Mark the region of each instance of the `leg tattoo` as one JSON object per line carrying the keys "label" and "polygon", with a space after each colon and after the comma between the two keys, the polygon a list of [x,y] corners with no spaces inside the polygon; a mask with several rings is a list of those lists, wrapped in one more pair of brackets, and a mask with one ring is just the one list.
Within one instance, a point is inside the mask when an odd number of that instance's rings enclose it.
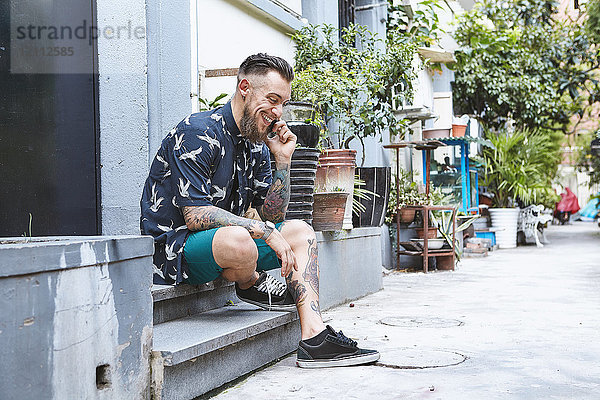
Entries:
{"label": "leg tattoo", "polygon": [[292,280],[292,272],[286,277],[287,284],[290,291],[294,299],[297,306],[299,306],[303,304],[306,298],[306,287],[301,283],[297,280]]}
{"label": "leg tattoo", "polygon": [[319,301],[311,301],[311,308],[314,312],[320,316],[321,316]]}
{"label": "leg tattoo", "polygon": [[316,239],[308,239],[309,246],[308,249],[308,261],[305,270],[302,275],[303,279],[308,283],[316,294],[319,295],[319,282],[318,259],[318,254],[317,243]]}

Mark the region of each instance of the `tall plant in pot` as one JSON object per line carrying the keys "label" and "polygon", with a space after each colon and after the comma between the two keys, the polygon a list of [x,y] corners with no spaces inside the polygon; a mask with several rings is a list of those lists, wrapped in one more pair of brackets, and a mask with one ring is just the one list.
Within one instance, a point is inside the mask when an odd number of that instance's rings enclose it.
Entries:
{"label": "tall plant in pot", "polygon": [[[308,99],[319,105],[323,113],[324,120],[331,129],[323,145],[323,153],[319,163],[321,171],[317,173],[317,182],[327,186],[329,191],[334,187],[340,187],[352,194],[356,151],[349,148],[353,140],[358,141],[363,150],[361,165],[364,164],[364,151],[365,139],[369,137],[381,137],[384,132],[396,132],[407,127],[406,121],[397,118],[392,111],[391,89],[400,81],[412,82],[413,71],[411,63],[414,49],[405,43],[393,47],[394,51],[385,51],[386,44],[362,26],[353,24],[342,30],[342,38],[338,40],[339,31],[331,25],[314,26],[310,25],[296,32],[293,37],[296,43],[296,65],[297,79],[292,84],[292,97]],[[352,228],[352,196],[348,196],[344,228]],[[387,198],[387,193],[378,194],[381,198]],[[407,83],[407,93],[411,89]]]}
{"label": "tall plant in pot", "polygon": [[412,92],[412,82],[415,75],[412,62],[415,51],[414,45],[396,40],[393,44],[392,39],[382,40],[367,30],[364,26],[351,24],[348,28],[342,28],[342,37],[338,40],[339,31],[331,25],[308,26],[301,29],[292,36],[296,44],[295,69],[300,81],[292,86],[298,90],[302,88],[301,81],[309,75],[315,84],[308,87],[306,96],[321,107],[325,121],[330,128],[328,147],[349,148],[350,142],[357,139],[364,151],[365,139],[369,137],[382,137],[383,132],[395,134],[408,128],[407,121],[394,116],[392,104],[393,98],[399,95],[393,91],[401,81],[403,89],[402,95],[410,97]]}
{"label": "tall plant in pot", "polygon": [[552,139],[550,133],[541,131],[518,130],[511,132],[504,130],[497,133],[487,132],[487,137],[493,144],[493,148],[484,148],[483,159],[485,166],[484,172],[481,176],[481,183],[493,194],[490,212],[493,227],[502,228],[496,232],[496,238],[500,248],[511,248],[516,247],[517,225],[519,210],[518,206],[525,206],[539,202],[552,196],[553,191],[551,182],[556,172],[560,158],[558,145]]}

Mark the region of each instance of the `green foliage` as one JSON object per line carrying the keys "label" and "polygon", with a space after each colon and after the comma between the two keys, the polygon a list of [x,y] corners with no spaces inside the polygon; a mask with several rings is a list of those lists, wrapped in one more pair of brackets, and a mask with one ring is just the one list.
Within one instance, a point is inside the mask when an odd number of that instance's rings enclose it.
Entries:
{"label": "green foliage", "polygon": [[380,137],[388,128],[392,134],[403,134],[407,128],[406,122],[395,117],[393,113],[393,99],[399,88],[402,94],[412,98],[412,82],[415,76],[412,66],[412,59],[415,49],[413,44],[405,43],[389,47],[364,27],[359,25],[353,25],[342,29],[342,38],[338,41],[338,31],[331,25],[309,25],[296,32],[293,36],[297,49],[295,58],[297,78],[292,84],[292,98],[296,100],[307,100],[319,105],[322,110],[327,124],[334,119],[338,125],[337,137],[340,147],[348,147],[349,142],[356,137],[363,146],[365,137]]}
{"label": "green foliage", "polygon": [[[432,212],[432,221],[434,226],[437,227],[439,232],[449,245],[452,241],[453,229],[452,212],[448,211],[439,211],[437,212]],[[467,229],[480,216],[476,215],[467,219],[455,228],[455,235]],[[459,240],[455,237],[453,248],[458,261],[461,259],[462,253]]]}
{"label": "green foliage", "polygon": [[585,28],[588,35],[593,43],[600,46],[600,0],[591,0],[587,2],[586,7],[587,19],[585,24]]}
{"label": "green foliage", "polygon": [[379,194],[373,192],[373,191],[363,188],[366,184],[364,180],[360,179],[359,175],[355,175],[354,178],[353,194],[352,211],[354,215],[358,216],[366,211],[366,206],[361,203],[360,200],[367,200],[371,198],[375,199],[375,197],[380,197]]}
{"label": "green foliage", "polygon": [[490,192],[494,194],[492,201],[494,207],[510,207],[518,205],[523,206],[540,203],[553,207],[556,196],[551,184],[557,170],[560,159],[560,150],[559,141],[555,134],[545,131],[518,130],[512,133],[501,131],[496,134],[487,131],[488,138],[495,148],[483,148],[483,159],[485,166],[485,173],[480,175],[481,180],[480,184],[487,187]]}
{"label": "green foliage", "polygon": [[594,134],[590,134],[582,135],[578,144],[580,144],[582,148],[581,152],[578,155],[578,159],[576,165],[577,170],[581,172],[586,172],[590,176],[589,187],[600,184],[600,157],[593,155],[591,151],[591,140],[595,137],[600,139],[600,129]]}
{"label": "green foliage", "polygon": [[394,0],[388,0],[388,11],[387,30],[388,40],[393,43],[402,42],[412,43],[418,46],[424,46],[428,47],[435,44],[439,41],[440,37],[443,32],[440,26],[438,15],[441,11],[442,7],[437,0],[424,0],[418,3],[412,16],[408,14],[406,5],[394,5]]}
{"label": "green foliage", "polygon": [[225,104],[226,103],[220,101],[226,97],[227,97],[227,93],[221,93],[212,100],[209,100],[205,98],[199,98],[200,108],[199,106],[199,111],[206,111],[211,110],[215,108],[217,108]]}
{"label": "green foliage", "polygon": [[414,181],[411,173],[402,169],[397,172],[400,184],[397,191],[395,179],[392,179],[388,204],[385,221],[388,225],[395,221],[396,209],[397,203],[400,209],[407,205],[441,205],[447,202],[447,198],[438,187],[430,192],[429,196],[421,192],[418,184]]}
{"label": "green foliage", "polygon": [[482,0],[470,11],[459,17],[455,38],[462,48],[456,52],[455,79],[453,87],[455,109],[458,114],[473,114],[489,128],[499,130],[510,120],[515,121],[518,127],[554,129],[566,129],[570,116],[576,113],[583,115],[587,107],[600,100],[600,87],[594,75],[600,65],[598,50],[592,46],[582,24],[554,17],[557,4],[554,0]]}

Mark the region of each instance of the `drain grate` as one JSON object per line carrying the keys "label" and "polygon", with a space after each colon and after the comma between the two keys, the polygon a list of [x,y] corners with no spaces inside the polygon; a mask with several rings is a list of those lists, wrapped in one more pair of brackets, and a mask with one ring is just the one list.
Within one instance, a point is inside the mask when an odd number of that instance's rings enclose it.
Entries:
{"label": "drain grate", "polygon": [[460,326],[464,325],[464,322],[454,319],[448,319],[432,317],[398,316],[400,317],[385,317],[378,322],[384,325],[399,327],[426,328],[447,328]]}
{"label": "drain grate", "polygon": [[380,361],[375,364],[377,366],[396,369],[423,369],[449,367],[458,365],[466,361],[468,357],[460,353],[454,351],[438,350],[423,350],[411,348],[401,348],[382,352]]}

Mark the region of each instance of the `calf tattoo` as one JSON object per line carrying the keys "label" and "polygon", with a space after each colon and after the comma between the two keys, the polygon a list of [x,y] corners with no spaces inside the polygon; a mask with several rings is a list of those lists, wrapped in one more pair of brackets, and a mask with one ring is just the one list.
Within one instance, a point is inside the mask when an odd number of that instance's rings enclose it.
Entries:
{"label": "calf tattoo", "polygon": [[[301,283],[297,280],[292,280],[292,273],[290,272],[286,278],[287,284],[290,291],[294,299],[297,306],[299,306],[303,304],[307,296],[306,291],[306,287]],[[312,308],[312,302],[311,305]]]}
{"label": "calf tattoo", "polygon": [[314,239],[308,239],[308,261],[305,270],[302,275],[303,279],[308,282],[311,287],[316,294],[319,295],[319,281],[318,258],[318,251],[316,238]]}
{"label": "calf tattoo", "polygon": [[321,316],[319,301],[311,301],[310,306],[311,304],[311,309],[317,314],[320,316]]}

